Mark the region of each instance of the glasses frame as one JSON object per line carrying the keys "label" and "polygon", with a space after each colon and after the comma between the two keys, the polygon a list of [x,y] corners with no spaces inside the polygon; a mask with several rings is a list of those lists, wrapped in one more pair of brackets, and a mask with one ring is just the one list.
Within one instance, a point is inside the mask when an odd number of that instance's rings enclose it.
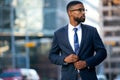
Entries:
{"label": "glasses frame", "polygon": [[69,11],[75,11],[86,12],[87,10],[88,9],[80,8],[78,9],[74,9]]}

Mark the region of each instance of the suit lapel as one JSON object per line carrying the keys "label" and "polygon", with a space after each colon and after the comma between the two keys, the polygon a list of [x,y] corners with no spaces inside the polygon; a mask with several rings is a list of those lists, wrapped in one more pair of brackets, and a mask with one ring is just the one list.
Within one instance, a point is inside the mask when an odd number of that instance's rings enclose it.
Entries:
{"label": "suit lapel", "polygon": [[64,35],[64,39],[63,39],[65,43],[65,44],[69,50],[72,50],[70,51],[74,52],[70,44],[68,37],[68,25],[67,25],[64,30],[63,35]]}
{"label": "suit lapel", "polygon": [[85,44],[86,37],[87,35],[86,36],[87,31],[87,27],[86,29],[85,25],[81,24],[82,33],[82,37],[80,46],[79,50],[79,54],[80,56],[81,52],[82,49]]}

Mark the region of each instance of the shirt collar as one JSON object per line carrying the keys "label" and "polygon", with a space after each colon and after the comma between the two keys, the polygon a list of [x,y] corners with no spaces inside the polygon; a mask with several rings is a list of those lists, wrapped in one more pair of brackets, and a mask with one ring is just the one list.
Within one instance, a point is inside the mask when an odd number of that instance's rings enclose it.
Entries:
{"label": "shirt collar", "polygon": [[79,24],[76,26],[75,27],[69,23],[68,27],[69,29],[69,30],[73,31],[74,28],[77,28],[79,31],[81,28],[81,24]]}

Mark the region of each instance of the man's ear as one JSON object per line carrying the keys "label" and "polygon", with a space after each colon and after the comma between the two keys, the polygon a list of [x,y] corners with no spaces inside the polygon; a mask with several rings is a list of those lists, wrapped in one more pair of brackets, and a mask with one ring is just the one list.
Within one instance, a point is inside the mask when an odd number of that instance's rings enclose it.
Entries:
{"label": "man's ear", "polygon": [[71,11],[69,10],[67,11],[69,16],[71,16]]}

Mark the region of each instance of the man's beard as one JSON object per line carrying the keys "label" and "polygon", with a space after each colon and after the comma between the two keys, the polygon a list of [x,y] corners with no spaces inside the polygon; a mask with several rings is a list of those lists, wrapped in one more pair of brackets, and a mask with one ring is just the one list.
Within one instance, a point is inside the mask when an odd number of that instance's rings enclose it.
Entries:
{"label": "man's beard", "polygon": [[85,21],[85,17],[80,16],[82,17],[78,18],[79,17],[74,18],[75,21],[77,21],[77,23],[80,23]]}

